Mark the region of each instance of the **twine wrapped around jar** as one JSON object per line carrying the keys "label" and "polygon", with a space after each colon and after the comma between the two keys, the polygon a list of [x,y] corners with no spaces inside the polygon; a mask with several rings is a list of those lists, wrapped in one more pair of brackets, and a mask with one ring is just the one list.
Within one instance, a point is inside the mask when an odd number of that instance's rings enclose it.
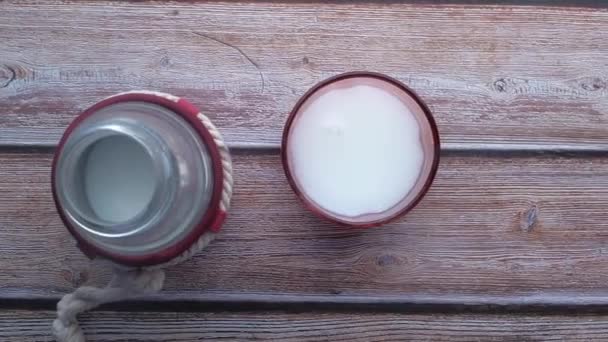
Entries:
{"label": "twine wrapped around jar", "polygon": [[[57,305],[57,317],[53,323],[53,333],[59,342],[82,342],[86,341],[84,333],[78,323],[77,315],[103,304],[129,299],[138,296],[156,293],[162,289],[165,278],[164,268],[169,267],[189,259],[196,253],[205,248],[217,235],[219,227],[208,229],[201,234],[199,238],[180,254],[163,263],[140,266],[124,265],[110,259],[110,264],[114,266],[114,274],[112,279],[106,287],[102,288],[83,286],[64,296]],[[219,201],[218,213],[220,225],[229,209],[233,188],[232,165],[229,151],[220,133],[207,116],[199,112],[196,117],[210,134],[217,148],[221,162],[221,197]],[[179,98],[163,93],[137,91],[132,93],[143,94],[148,94],[169,99],[176,102]],[[215,219],[214,226],[219,221]]]}

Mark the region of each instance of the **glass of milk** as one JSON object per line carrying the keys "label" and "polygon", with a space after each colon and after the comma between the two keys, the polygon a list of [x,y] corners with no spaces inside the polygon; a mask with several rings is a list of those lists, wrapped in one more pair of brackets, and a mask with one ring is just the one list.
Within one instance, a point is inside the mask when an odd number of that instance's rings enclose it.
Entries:
{"label": "glass of milk", "polygon": [[319,216],[344,225],[367,227],[376,226],[389,222],[410,211],[422,198],[430,187],[438,168],[440,145],[438,130],[432,115],[428,108],[414,92],[399,81],[381,74],[368,72],[353,72],[336,76],[321,82],[308,91],[297,103],[289,116],[283,133],[282,148],[282,159],[285,172],[291,186],[306,207]]}

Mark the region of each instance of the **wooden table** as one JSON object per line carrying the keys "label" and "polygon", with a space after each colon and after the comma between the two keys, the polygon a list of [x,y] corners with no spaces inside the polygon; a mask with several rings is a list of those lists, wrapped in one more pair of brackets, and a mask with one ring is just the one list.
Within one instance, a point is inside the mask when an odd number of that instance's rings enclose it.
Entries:
{"label": "wooden table", "polygon": [[[215,121],[226,137],[234,153],[236,190],[232,213],[219,239],[192,260],[170,270],[165,291],[155,296],[107,306],[82,317],[90,341],[191,341],[195,340],[366,341],[473,341],[608,340],[608,11],[602,8],[470,4],[336,3],[133,2],[104,1],[12,2],[0,2],[0,341],[50,341],[50,324],[58,298],[83,283],[101,285],[108,281],[109,269],[91,264],[77,249],[55,212],[50,193],[49,173],[53,149],[66,125],[83,109],[113,93],[135,89],[160,90],[188,98]],[[306,89],[328,76],[350,70],[372,70],[392,75],[414,88],[435,112],[443,142],[442,159],[436,182],[419,207],[398,222],[371,230],[347,230],[319,220],[301,207],[286,182],[278,155],[279,141],[287,113]]]}

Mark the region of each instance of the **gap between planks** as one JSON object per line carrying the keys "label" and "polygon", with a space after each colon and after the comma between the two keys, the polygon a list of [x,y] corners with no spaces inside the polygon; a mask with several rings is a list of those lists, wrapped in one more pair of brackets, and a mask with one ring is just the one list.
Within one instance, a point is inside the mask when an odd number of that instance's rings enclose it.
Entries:
{"label": "gap between planks", "polygon": [[[334,3],[338,4],[345,3],[371,3],[390,4],[401,4],[405,3],[412,4],[433,6],[434,5],[469,5],[504,6],[553,7],[600,8],[608,8],[608,3],[603,0],[504,0],[500,1],[496,0],[413,0],[351,0],[347,1],[343,0],[291,0],[292,3]],[[272,3],[282,3],[286,0],[265,0],[265,2]]]}
{"label": "gap between planks", "polygon": [[[608,155],[608,144],[564,144],[560,145],[552,144],[491,144],[493,143],[483,144],[451,143],[441,143],[441,151],[442,155],[470,155],[489,154],[497,156],[503,155],[507,156],[520,155],[553,154],[576,156],[603,155]],[[48,143],[36,143],[2,144],[0,141],[0,153],[8,153],[12,152],[27,153],[37,153],[42,152],[53,154],[58,144]],[[228,142],[229,147],[233,153],[244,153],[248,152],[269,153],[278,153],[281,147],[279,144],[263,143],[232,143]]]}
{"label": "gap between planks", "polygon": [[[367,312],[412,314],[447,313],[525,314],[559,315],[568,314],[608,314],[608,292],[584,294],[568,292],[547,292],[540,294],[516,295],[467,295],[446,293],[429,295],[412,294],[379,296],[330,294],[326,295],[292,294],[214,293],[165,291],[158,294],[136,298],[128,301],[102,305],[101,310],[114,311],[199,312],[254,311],[280,311],[305,312],[309,311],[324,312]],[[4,288],[0,292],[0,309],[19,309],[42,310],[54,309],[62,294],[28,290]]]}

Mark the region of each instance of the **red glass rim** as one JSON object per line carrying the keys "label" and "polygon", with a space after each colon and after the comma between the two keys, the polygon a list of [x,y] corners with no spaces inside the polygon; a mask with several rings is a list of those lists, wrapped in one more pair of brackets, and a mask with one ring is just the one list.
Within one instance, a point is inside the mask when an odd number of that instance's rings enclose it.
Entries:
{"label": "red glass rim", "polygon": [[[123,265],[136,267],[157,265],[170,261],[185,252],[207,231],[219,231],[227,213],[220,211],[220,204],[223,187],[223,179],[222,164],[219,150],[212,135],[197,117],[200,111],[186,99],[147,92],[130,92],[112,96],[95,104],[78,115],[69,125],[65,131],[58,145],[52,162],[51,181],[52,194],[57,211],[62,221],[72,236],[76,239],[78,248],[90,258],[102,257]],[[187,234],[183,238],[164,249],[153,253],[141,255],[127,255],[106,250],[90,242],[69,222],[59,201],[55,182],[56,176],[56,167],[64,146],[70,135],[80,123],[100,110],[109,106],[125,102],[141,102],[153,104],[166,108],[185,120],[188,124],[192,126],[203,142],[207,147],[210,156],[213,173],[213,191],[208,208],[199,223]]]}
{"label": "red glass rim", "polygon": [[[281,157],[284,171],[289,184],[301,203],[318,217],[343,226],[367,228],[380,226],[396,220],[410,211],[419,203],[429,190],[435,178],[439,164],[440,154],[440,140],[437,125],[429,108],[413,90],[401,82],[389,76],[380,73],[364,71],[356,71],[341,74],[328,78],[319,82],[307,91],[297,102],[289,114],[283,130],[281,148]],[[420,108],[429,127],[432,140],[432,159],[428,173],[420,177],[426,177],[424,183],[415,196],[405,207],[392,215],[381,219],[369,222],[359,222],[343,220],[331,214],[307,197],[296,181],[289,162],[288,147],[291,129],[302,107],[313,95],[323,88],[336,82],[355,78],[364,78],[382,81],[396,87],[415,102]]]}

